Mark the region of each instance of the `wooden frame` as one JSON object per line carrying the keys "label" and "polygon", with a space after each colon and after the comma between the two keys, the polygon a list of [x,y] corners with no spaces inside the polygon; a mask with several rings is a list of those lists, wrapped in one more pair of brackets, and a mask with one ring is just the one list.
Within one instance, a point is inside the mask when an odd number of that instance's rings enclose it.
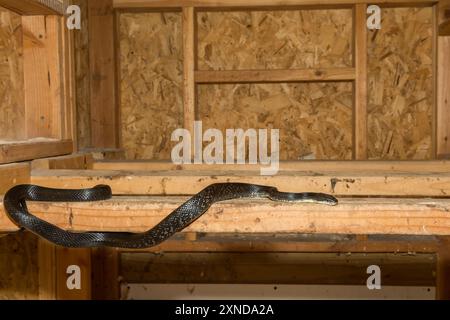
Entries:
{"label": "wooden frame", "polygon": [[[366,160],[368,151],[367,142],[367,46],[366,10],[368,4],[377,4],[387,7],[424,6],[434,7],[433,14],[436,22],[434,33],[436,40],[433,44],[434,68],[433,85],[432,148],[433,158],[443,158],[450,154],[450,125],[450,112],[448,112],[448,90],[438,90],[450,82],[447,70],[450,70],[446,58],[450,53],[447,37],[438,37],[438,27],[444,30],[449,18],[444,14],[450,7],[448,0],[440,1],[424,1],[390,0],[378,1],[374,3],[363,0],[338,0],[322,2],[315,0],[286,0],[274,2],[269,0],[257,0],[249,4],[240,0],[225,0],[221,1],[203,0],[178,1],[166,0],[153,1],[149,0],[113,0],[113,7],[120,12],[143,10],[148,11],[175,11],[182,9],[184,72],[183,76],[184,120],[185,128],[192,130],[196,107],[196,86],[200,84],[233,83],[307,82],[322,81],[345,81],[352,82],[354,86],[353,127],[353,160]],[[196,48],[197,44],[196,25],[196,11],[231,10],[253,10],[258,9],[277,10],[300,9],[326,9],[331,7],[336,8],[353,8],[353,66],[349,68],[309,69],[289,70],[234,70],[208,71],[198,70]]]}
{"label": "wooden frame", "polygon": [[73,142],[76,138],[74,132],[74,97],[72,81],[73,69],[72,55],[73,51],[73,44],[72,35],[66,27],[65,18],[61,16],[65,14],[66,1],[58,0],[35,0],[17,1],[1,0],[0,6],[4,6],[22,15],[23,39],[25,124],[24,128],[16,128],[23,131],[22,135],[26,140],[14,141],[0,144],[0,164],[68,154],[75,152]]}

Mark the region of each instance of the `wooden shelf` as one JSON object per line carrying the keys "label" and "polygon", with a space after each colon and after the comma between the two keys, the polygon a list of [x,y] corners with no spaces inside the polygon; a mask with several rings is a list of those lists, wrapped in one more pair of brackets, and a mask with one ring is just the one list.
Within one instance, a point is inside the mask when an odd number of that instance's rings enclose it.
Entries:
{"label": "wooden shelf", "polygon": [[10,163],[49,157],[69,154],[73,152],[73,144],[72,140],[46,141],[35,141],[32,140],[20,142],[4,143],[0,144],[0,164]]}
{"label": "wooden shelf", "polygon": [[258,171],[223,172],[205,171],[167,171],[143,172],[83,170],[33,170],[31,179],[32,183],[49,187],[62,188],[86,188],[101,184],[110,185],[115,195],[191,195],[197,193],[210,184],[224,182],[239,182],[273,186],[284,192],[322,192],[329,193],[339,196],[377,196],[400,197],[448,197],[450,193],[450,172],[399,173],[379,172],[302,172],[281,172],[275,176],[260,176]]}
{"label": "wooden shelf", "polygon": [[[420,235],[450,235],[450,199],[366,199],[345,199],[340,199],[340,204],[334,207],[314,204],[302,204],[282,203],[255,199],[230,201],[216,204],[202,217],[182,232],[231,233],[309,233],[348,234],[397,234]],[[74,231],[118,231],[141,232],[149,229],[160,221],[187,199],[187,197],[168,197],[116,197],[109,201],[86,203],[29,203],[29,210],[39,217],[57,225],[62,228]],[[0,231],[14,231],[18,228],[9,220],[5,213],[0,211]]]}
{"label": "wooden shelf", "polygon": [[65,0],[0,0],[0,6],[4,7],[8,9],[21,15],[65,15]]}

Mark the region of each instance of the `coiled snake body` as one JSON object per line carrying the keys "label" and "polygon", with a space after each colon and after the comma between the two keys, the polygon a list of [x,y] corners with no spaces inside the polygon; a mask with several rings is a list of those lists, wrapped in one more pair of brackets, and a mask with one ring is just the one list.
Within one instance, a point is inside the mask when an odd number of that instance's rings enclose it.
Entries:
{"label": "coiled snake body", "polygon": [[267,198],[274,201],[293,202],[310,202],[329,205],[337,205],[337,199],[330,195],[318,193],[290,193],[280,192],[273,187],[241,183],[219,183],[210,185],[188,200],[176,209],[152,229],[142,233],[110,232],[91,232],[77,233],[64,230],[33,215],[27,209],[26,201],[73,202],[98,201],[110,199],[112,195],[111,188],[105,185],[100,185],[91,189],[73,190],[51,189],[33,185],[21,185],[14,187],[5,194],[4,201],[4,206],[10,218],[18,225],[58,245],[69,247],[100,247],[104,246],[126,248],[145,248],[157,245],[188,226],[206,212],[212,204],[221,201],[243,198]]}

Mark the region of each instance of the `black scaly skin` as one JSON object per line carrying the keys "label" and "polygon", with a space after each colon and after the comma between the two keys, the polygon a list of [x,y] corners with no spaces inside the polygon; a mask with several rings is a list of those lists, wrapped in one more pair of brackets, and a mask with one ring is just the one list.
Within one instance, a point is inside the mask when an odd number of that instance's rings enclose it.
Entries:
{"label": "black scaly skin", "polygon": [[4,206],[9,216],[17,225],[30,231],[58,245],[68,247],[113,247],[134,249],[151,247],[159,244],[188,226],[206,212],[214,203],[227,200],[243,198],[267,198],[274,201],[295,202],[310,202],[329,205],[337,205],[337,199],[330,195],[318,193],[289,193],[279,192],[276,188],[251,184],[237,183],[219,183],[210,185],[188,200],[176,209],[152,229],[142,233],[110,232],[93,232],[77,233],[64,230],[32,215],[27,208],[26,201],[75,202],[100,201],[110,199],[112,195],[111,188],[105,185],[100,185],[91,189],[73,190],[53,189],[32,185],[18,185],[9,190],[4,197]]}

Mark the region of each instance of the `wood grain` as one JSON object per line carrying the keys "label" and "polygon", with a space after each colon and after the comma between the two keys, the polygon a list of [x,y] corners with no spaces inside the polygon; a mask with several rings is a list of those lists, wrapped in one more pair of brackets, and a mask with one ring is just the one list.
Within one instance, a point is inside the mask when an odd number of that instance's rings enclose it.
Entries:
{"label": "wood grain", "polygon": [[[450,199],[388,199],[378,198],[348,199],[342,198],[339,205],[334,207],[319,205],[272,202],[268,200],[238,200],[215,204],[211,209],[182,232],[217,233],[300,233],[335,234],[380,234],[413,235],[450,235]],[[64,229],[75,231],[112,231],[141,232],[150,229],[186,200],[186,197],[167,197],[117,197],[107,201],[92,203],[29,203],[29,210],[39,217]],[[14,231],[18,228],[1,212],[0,217],[0,231]]]}

